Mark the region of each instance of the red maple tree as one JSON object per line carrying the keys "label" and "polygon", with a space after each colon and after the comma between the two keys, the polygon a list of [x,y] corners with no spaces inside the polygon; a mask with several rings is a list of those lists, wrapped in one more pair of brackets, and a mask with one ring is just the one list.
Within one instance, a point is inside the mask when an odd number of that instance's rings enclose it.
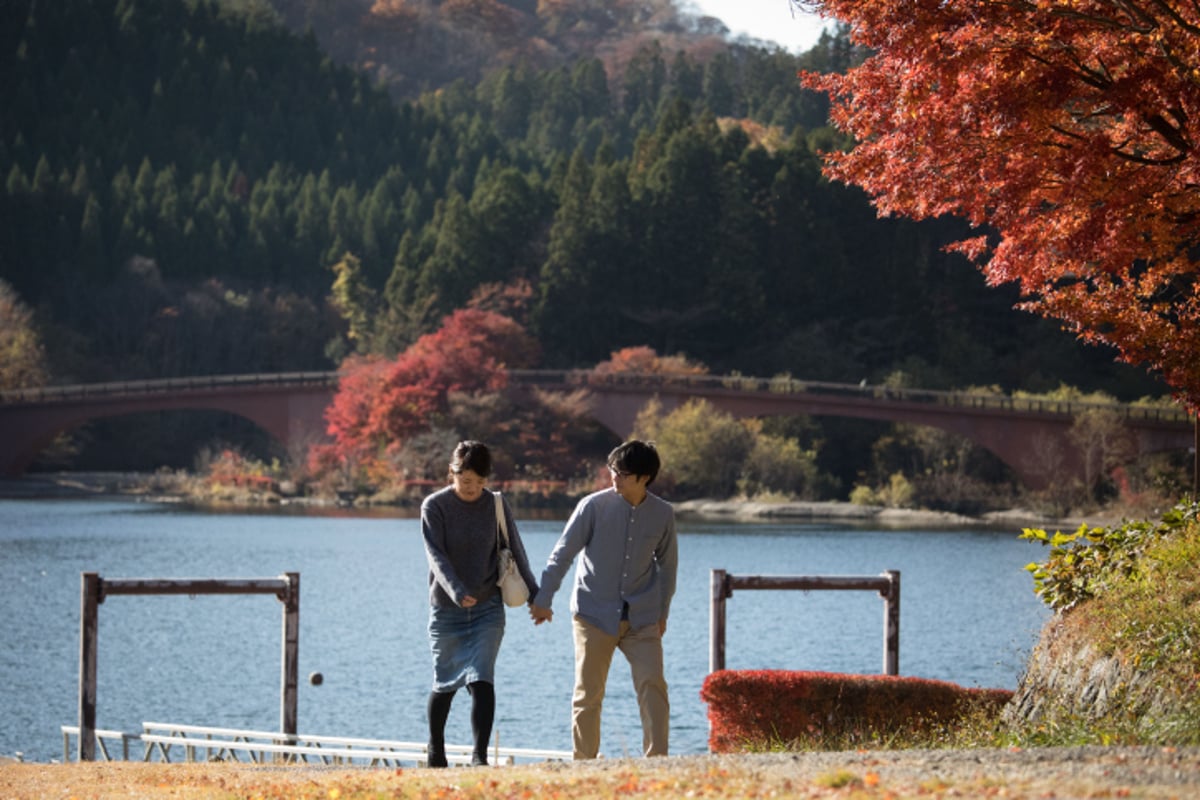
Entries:
{"label": "red maple tree", "polygon": [[844,75],[801,73],[803,84],[831,94],[833,123],[857,139],[852,151],[826,154],[827,175],[866,189],[880,214],[925,218],[951,214],[967,219],[980,234],[953,246],[978,263],[992,285],[1016,281],[1022,292],[1022,308],[1056,319],[1086,341],[1113,345],[1122,360],[1157,370],[1192,412],[1200,408],[1200,289],[1196,276],[1200,223],[1200,6],[1175,0],[1016,0],[814,0],[811,6],[850,25],[852,39],[871,55]]}
{"label": "red maple tree", "polygon": [[325,415],[333,442],[313,450],[311,462],[328,468],[332,464],[354,462],[368,474],[377,476],[387,473],[386,458],[409,437],[426,428],[437,414],[445,413],[451,392],[497,392],[507,384],[507,369],[531,365],[537,358],[537,344],[518,323],[498,314],[474,309],[460,309],[444,319],[440,330],[423,336],[395,359],[351,356],[341,367],[338,390]]}

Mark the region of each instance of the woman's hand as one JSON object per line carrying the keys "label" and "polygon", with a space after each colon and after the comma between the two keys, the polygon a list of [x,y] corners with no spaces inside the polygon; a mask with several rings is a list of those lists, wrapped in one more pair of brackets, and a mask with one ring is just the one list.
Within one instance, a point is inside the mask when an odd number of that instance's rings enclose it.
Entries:
{"label": "woman's hand", "polygon": [[462,608],[470,608],[476,605],[478,601],[474,596],[468,595],[463,598],[461,605]]}

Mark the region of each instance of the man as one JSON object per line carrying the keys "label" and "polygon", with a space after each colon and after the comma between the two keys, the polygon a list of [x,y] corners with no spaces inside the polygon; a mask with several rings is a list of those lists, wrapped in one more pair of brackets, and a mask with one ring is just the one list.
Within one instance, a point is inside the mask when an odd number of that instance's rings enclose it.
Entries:
{"label": "man", "polygon": [[577,555],[579,559],[571,601],[575,655],[575,685],[572,707],[573,758],[592,759],[599,753],[601,708],[613,652],[619,648],[630,664],[643,727],[643,752],[647,757],[668,754],[669,720],[668,690],[664,675],[662,641],[676,584],[677,564],[677,539],[672,505],[647,491],[661,467],[654,445],[633,439],[613,449],[608,458],[612,487],[584,497],[577,505],[548,561],[530,611],[536,625],[552,619],[552,600]]}

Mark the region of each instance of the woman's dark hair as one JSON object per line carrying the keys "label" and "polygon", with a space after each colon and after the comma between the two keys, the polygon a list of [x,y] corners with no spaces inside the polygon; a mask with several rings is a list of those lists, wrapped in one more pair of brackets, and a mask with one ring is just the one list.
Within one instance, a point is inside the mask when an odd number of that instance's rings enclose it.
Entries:
{"label": "woman's dark hair", "polygon": [[660,468],[661,462],[654,444],[637,440],[630,440],[616,447],[609,455],[607,461],[607,466],[616,471],[629,473],[638,476],[645,475],[650,477],[647,486],[654,481]]}
{"label": "woman's dark hair", "polygon": [[488,477],[492,469],[492,458],[488,447],[481,442],[470,440],[458,442],[451,459],[449,469],[451,474],[459,474],[469,469],[481,477]]}

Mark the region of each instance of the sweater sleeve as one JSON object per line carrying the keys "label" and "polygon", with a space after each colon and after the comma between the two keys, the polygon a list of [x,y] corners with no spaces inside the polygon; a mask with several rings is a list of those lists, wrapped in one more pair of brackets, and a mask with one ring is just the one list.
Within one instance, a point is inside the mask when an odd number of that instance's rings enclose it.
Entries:
{"label": "sweater sleeve", "polygon": [[594,510],[586,498],[578,504],[553,550],[542,573],[540,589],[534,600],[535,605],[544,608],[551,608],[554,596],[571,568],[575,558],[585,547],[590,539],[593,526]]}
{"label": "sweater sleeve", "polygon": [[671,603],[676,590],[676,586],[678,566],[678,540],[673,510],[671,508],[661,542],[655,552],[655,556],[659,567],[662,583],[661,596],[662,600],[661,613],[661,619],[666,620],[669,615]]}
{"label": "sweater sleeve", "polygon": [[466,587],[460,579],[447,553],[446,542],[446,523],[441,508],[435,504],[427,502],[422,505],[421,516],[421,529],[430,570],[430,580],[437,583],[456,604],[461,606],[463,600],[469,593]]}

